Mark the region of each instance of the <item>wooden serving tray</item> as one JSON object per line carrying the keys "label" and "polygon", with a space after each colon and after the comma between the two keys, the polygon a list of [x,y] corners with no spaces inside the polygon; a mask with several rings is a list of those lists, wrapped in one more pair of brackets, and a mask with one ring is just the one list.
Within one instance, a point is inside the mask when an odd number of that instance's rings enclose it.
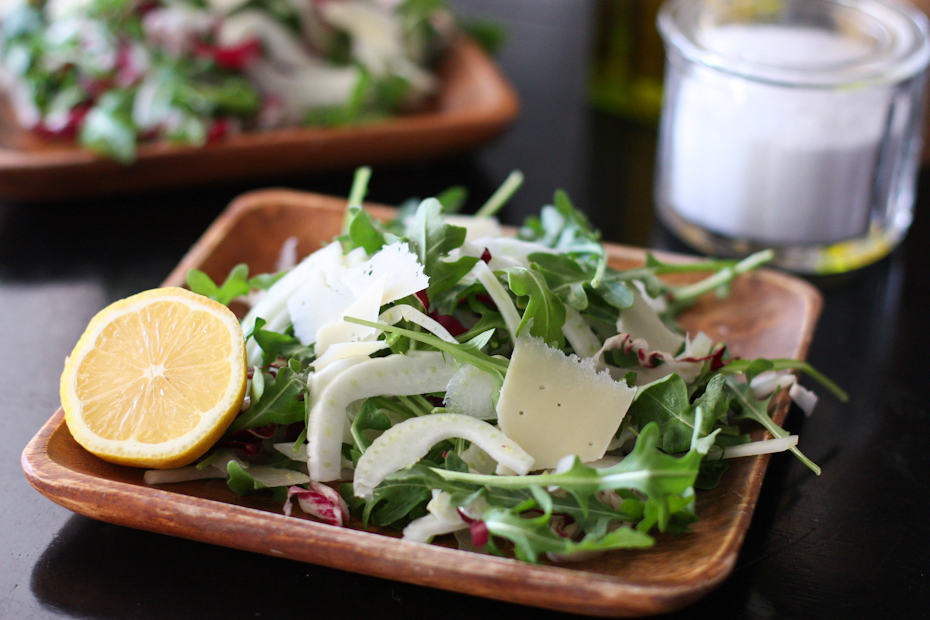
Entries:
{"label": "wooden serving tray", "polygon": [[[361,530],[358,522],[345,529],[302,518],[282,516],[281,506],[260,495],[239,498],[220,481],[201,481],[159,486],[144,485],[141,470],[108,464],[87,453],[72,439],[59,409],[26,447],[21,464],[31,484],[50,499],[78,513],[121,525],[428,586],[529,605],[594,615],[629,616],[653,614],[683,607],[711,589],[731,572],[752,515],[769,457],[735,459],[718,488],[697,495],[697,512],[700,518],[689,535],[661,536],[652,549],[610,552],[583,562],[560,565],[530,565],[510,559],[401,540],[388,534]],[[299,239],[299,256],[315,250],[341,230],[345,200],[284,190],[267,190],[248,194],[235,201],[214,223],[165,281],[165,285],[181,285],[188,269],[197,267],[219,280],[238,262],[248,262],[253,273],[271,270],[284,240],[293,235]],[[701,302],[682,317],[684,326],[727,341],[736,356],[805,357],[822,301],[818,292],[802,280],[765,269],[735,281],[728,299]],[[643,250],[608,244],[612,266],[623,268],[643,262]],[[782,400],[774,417],[779,423],[786,415],[788,403]],[[372,205],[375,215],[388,217],[392,210]]]}
{"label": "wooden serving tray", "polygon": [[401,162],[465,151],[495,137],[515,118],[519,107],[516,93],[491,60],[473,41],[460,36],[446,53],[438,69],[440,88],[434,102],[421,112],[397,116],[380,122],[335,128],[290,128],[238,134],[202,147],[178,146],[163,142],[141,145],[136,162],[128,166],[97,156],[71,140],[46,140],[21,127],[7,105],[0,106],[0,195],[15,200],[41,200],[192,185],[222,180],[243,180],[310,171],[343,168],[359,165]]}

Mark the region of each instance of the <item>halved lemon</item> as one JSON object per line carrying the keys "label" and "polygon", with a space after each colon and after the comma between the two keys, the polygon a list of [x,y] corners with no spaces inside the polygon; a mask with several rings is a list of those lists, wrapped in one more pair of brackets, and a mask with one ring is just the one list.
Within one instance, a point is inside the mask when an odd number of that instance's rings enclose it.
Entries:
{"label": "halved lemon", "polygon": [[184,289],[171,287],[146,291],[111,304],[93,317],[65,364],[60,383],[60,395],[67,425],[78,444],[106,461],[133,466],[163,468],[184,466],[197,459],[220,437],[239,412],[246,388],[246,369],[244,339],[238,319],[226,306]]}

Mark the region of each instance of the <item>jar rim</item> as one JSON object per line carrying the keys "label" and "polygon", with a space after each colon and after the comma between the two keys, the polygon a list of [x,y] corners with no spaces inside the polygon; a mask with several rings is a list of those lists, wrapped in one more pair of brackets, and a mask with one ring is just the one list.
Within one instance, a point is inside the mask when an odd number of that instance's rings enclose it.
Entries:
{"label": "jar rim", "polygon": [[[708,45],[701,36],[709,28],[720,25],[714,22],[715,10],[727,8],[736,13],[756,10],[749,2],[710,2],[690,0],[666,0],[658,14],[658,28],[668,50],[675,49],[686,59],[701,65],[753,81],[785,86],[816,88],[835,88],[841,86],[862,86],[903,82],[925,71],[930,61],[930,25],[926,16],[916,8],[889,0],[799,0],[777,3],[782,12],[789,7],[802,8],[806,11],[841,11],[846,18],[842,25],[847,33],[858,25],[863,30],[855,34],[872,40],[874,49],[843,62],[819,63],[814,58],[803,64],[769,62],[745,55],[735,55]],[[750,21],[736,21],[732,23],[754,26],[767,25],[784,28],[784,21],[770,20],[778,14],[768,13],[769,21]],[[879,33],[864,31],[870,26]]]}

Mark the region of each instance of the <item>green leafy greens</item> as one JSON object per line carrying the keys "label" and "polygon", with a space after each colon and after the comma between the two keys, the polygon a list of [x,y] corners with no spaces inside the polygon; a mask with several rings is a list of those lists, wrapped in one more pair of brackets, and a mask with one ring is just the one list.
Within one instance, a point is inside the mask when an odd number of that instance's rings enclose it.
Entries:
{"label": "green leafy greens", "polygon": [[[771,418],[778,385],[789,385],[795,378],[770,374],[803,371],[843,400],[846,394],[808,364],[794,360],[729,358],[724,344],[710,342],[697,354],[695,341],[686,340],[685,352],[651,350],[649,327],[614,346],[624,313],[631,312],[639,294],[666,305],[665,311],[652,310],[658,324],[674,325],[675,314],[707,293],[725,294],[731,280],[765,262],[771,254],[763,252],[743,259],[674,263],[648,254],[642,266],[622,271],[611,268],[596,231],[563,191],[520,229],[516,250],[479,240],[466,243],[467,228],[446,222],[446,214],[462,208],[468,193],[455,187],[437,197],[408,202],[394,221],[382,222],[362,207],[371,170],[360,169],[354,179],[339,244],[344,261],[387,251],[409,252],[428,279],[422,290],[382,300],[369,313],[403,305],[393,318],[373,320],[349,299],[332,320],[350,337],[334,344],[314,342],[287,320],[288,306],[277,296],[278,284],[294,287],[287,274],[250,276],[246,265],[237,265],[220,285],[196,269],[188,275],[189,288],[227,304],[261,290],[273,298],[271,315],[257,317],[245,337],[260,349],[253,361],[250,401],[227,432],[226,440],[243,442],[244,432],[259,438],[251,466],[232,460],[227,465],[229,485],[238,493],[267,492],[271,481],[293,479],[264,475],[261,467],[280,467],[312,478],[314,440],[306,443],[308,422],[322,408],[346,398],[334,378],[377,357],[395,356],[389,362],[426,353],[444,361],[441,371],[452,373],[444,391],[421,377],[409,377],[399,366],[390,377],[352,374],[355,387],[364,391],[366,380],[381,386],[336,413],[346,425],[338,436],[343,467],[360,469],[380,458],[399,462],[367,482],[341,484],[340,491],[349,508],[366,526],[410,528],[404,532],[470,530],[473,545],[533,562],[591,552],[656,545],[656,533],[685,533],[697,518],[697,490],[714,487],[727,469],[727,450],[743,443],[760,454],[773,444],[752,441],[747,431],[755,424],[769,432],[816,474],[821,471]],[[551,349],[570,352],[586,338],[605,348],[583,364],[614,374],[614,381],[637,386],[628,409],[613,432],[603,462],[585,462],[570,453],[553,470],[518,475],[499,469],[490,455],[501,446],[481,442],[489,436],[512,442],[491,424],[502,414],[498,402],[512,374],[513,333],[535,337]],[[425,420],[418,430],[453,424],[472,431],[440,432],[417,461],[384,439]],[[523,180],[517,172],[478,210],[481,218],[499,211]],[[664,275],[699,272],[708,274],[690,285],[669,285]],[[374,344],[368,351],[329,359],[334,346],[363,347]],[[570,410],[563,421],[566,429],[591,412]],[[434,386],[413,391],[403,383]],[[561,427],[547,430],[557,442]],[[339,291],[339,277],[327,284]]]}

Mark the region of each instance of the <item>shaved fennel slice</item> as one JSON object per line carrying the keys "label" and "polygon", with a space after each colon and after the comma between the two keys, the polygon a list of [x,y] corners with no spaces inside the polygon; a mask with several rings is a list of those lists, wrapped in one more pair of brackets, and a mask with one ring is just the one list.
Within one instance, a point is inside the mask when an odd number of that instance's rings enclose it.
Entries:
{"label": "shaved fennel slice", "polygon": [[204,479],[213,479],[220,478],[225,479],[227,476],[226,472],[213,467],[208,467],[201,469],[193,465],[179,468],[162,470],[146,470],[143,477],[145,484],[162,484],[173,483]]}
{"label": "shaved fennel slice", "polygon": [[309,476],[305,473],[298,471],[273,467],[264,465],[250,465],[244,470],[258,482],[268,488],[303,484],[310,481]]}
{"label": "shaved fennel slice", "polygon": [[275,450],[292,460],[306,463],[307,457],[306,444],[301,444],[295,445],[295,442],[284,442],[272,444]]}
{"label": "shaved fennel slice", "polygon": [[164,470],[147,470],[143,476],[145,484],[162,484],[182,482],[194,480],[217,478],[224,479],[228,477],[227,466],[230,461],[235,461],[242,466],[246,466],[245,462],[238,458],[232,449],[220,449],[196,465]]}
{"label": "shaved fennel slice", "polygon": [[576,354],[582,358],[587,358],[595,356],[600,350],[601,344],[596,336],[578,311],[568,305],[565,305],[565,321],[562,328],[562,332]]}
{"label": "shaved fennel slice", "polygon": [[431,513],[425,515],[410,522],[403,530],[403,539],[418,542],[429,543],[434,537],[455,532],[469,527],[456,512],[454,518],[448,518]]}
{"label": "shaved fennel slice", "polygon": [[798,435],[790,435],[785,437],[768,440],[757,441],[745,444],[731,446],[724,448],[722,458],[725,459],[759,455],[780,452],[788,450],[796,446],[798,442]]}
{"label": "shaved fennel slice", "polygon": [[414,464],[427,454],[430,448],[438,442],[452,438],[463,438],[478,445],[501,465],[506,466],[520,475],[526,474],[533,465],[533,457],[497,428],[488,423],[463,414],[453,413],[438,413],[405,420],[393,426],[376,439],[360,458],[356,468],[353,482],[355,495],[368,499],[372,497],[374,488],[392,473]]}
{"label": "shaved fennel slice", "polygon": [[347,369],[335,376],[313,402],[308,418],[308,468],[313,481],[329,481],[339,479],[341,471],[341,445],[346,426],[347,408],[351,402],[372,396],[420,394],[443,391],[457,368],[452,358],[439,352],[417,352],[405,355],[391,355],[386,357],[366,360]]}
{"label": "shaved fennel slice", "polygon": [[219,450],[206,466],[191,466],[168,470],[150,470],[145,472],[144,481],[148,484],[159,484],[211,478],[227,479],[228,475],[227,467],[230,462],[234,461],[257,482],[268,488],[306,483],[310,480],[308,475],[300,471],[247,463],[236,457],[232,450]]}
{"label": "shaved fennel slice", "polygon": [[818,400],[817,394],[795,382],[789,389],[789,396],[804,412],[806,416],[810,416],[813,412]]}
{"label": "shaved fennel slice", "polygon": [[472,442],[459,456],[468,466],[470,471],[481,474],[490,474],[494,473],[497,466],[496,462],[483,450]]}
{"label": "shaved fennel slice", "polygon": [[281,247],[275,265],[275,270],[278,272],[289,270],[295,267],[298,263],[297,256],[298,238],[294,236],[286,238]]}
{"label": "shaved fennel slice", "polygon": [[706,357],[711,354],[713,347],[713,342],[704,332],[699,332],[694,338],[686,338],[684,351],[680,355],[653,368],[640,368],[634,369],[637,373],[637,385],[648,383],[673,373],[677,374],[687,383],[693,382],[700,373],[704,365]]}
{"label": "shaved fennel slice", "polygon": [[516,341],[517,331],[521,318],[515,306],[508,293],[487,264],[479,260],[475,265],[471,272],[486,290],[500,311],[512,339]]}
{"label": "shaved fennel slice", "polygon": [[[461,255],[480,257],[486,248],[491,256],[488,266],[491,270],[499,270],[517,266],[527,267],[529,263],[528,255],[535,253],[543,253],[554,254],[556,250],[539,243],[508,237],[483,237],[472,240],[467,240],[459,251]],[[457,253],[453,252],[450,257]]]}
{"label": "shaved fennel slice", "polygon": [[651,349],[661,351],[674,356],[685,341],[684,337],[672,331],[664,324],[656,311],[641,293],[634,293],[634,302],[632,306],[623,310],[617,322],[618,333],[628,333],[635,339],[643,338]]}
{"label": "shaved fennel slice", "polygon": [[369,359],[368,357],[359,356],[355,356],[334,361],[321,370],[310,373],[308,380],[308,385],[310,396],[310,404],[311,410],[320,400],[322,395],[328,386],[339,374],[348,369]]}
{"label": "shaved fennel slice", "polygon": [[357,357],[367,357],[376,352],[387,347],[387,342],[380,340],[370,340],[372,341],[352,342],[343,342],[334,344],[328,347],[325,354],[316,359],[312,364],[315,370],[321,371],[334,362],[343,359]]}
{"label": "shaved fennel slice", "polygon": [[766,371],[753,378],[750,385],[756,398],[764,398],[772,394],[776,391],[787,387],[790,398],[807,416],[811,415],[818,401],[818,396],[813,392],[805,388],[799,384],[795,375],[789,372],[782,372]]}
{"label": "shaved fennel slice", "polygon": [[493,419],[497,418],[496,405],[499,395],[499,386],[494,376],[475,367],[467,364],[457,370],[450,380],[447,386],[444,404],[447,408],[479,419]]}
{"label": "shaved fennel slice", "polygon": [[435,336],[449,343],[458,343],[458,341],[438,322],[412,306],[405,304],[399,304],[388,309],[379,316],[377,322],[393,325],[403,320],[415,323]]}
{"label": "shaved fennel slice", "polygon": [[428,514],[409,523],[403,530],[403,538],[411,541],[429,543],[433,537],[454,532],[468,527],[467,523],[462,519],[457,508],[451,504],[451,495],[433,488],[432,492],[433,498],[427,505]]}
{"label": "shaved fennel slice", "polygon": [[633,338],[630,334],[622,333],[607,339],[594,357],[598,368],[606,368],[603,357],[604,352],[613,349],[619,349],[629,353],[635,353],[641,365],[633,367],[610,367],[611,375],[618,380],[630,372],[636,373],[636,385],[641,387],[662,379],[671,374],[677,374],[687,383],[694,381],[703,368],[713,349],[713,342],[704,332],[699,332],[694,338],[686,337],[684,351],[675,357],[664,351],[652,350],[644,338]]}
{"label": "shaved fennel slice", "polygon": [[256,10],[244,10],[221,21],[216,36],[219,44],[225,46],[234,46],[255,38],[262,42],[264,53],[276,62],[289,66],[296,66],[316,64],[319,62],[309,55],[297,39],[279,22],[273,19],[266,13]]}
{"label": "shaved fennel slice", "polygon": [[750,383],[753,393],[756,398],[764,398],[785,387],[789,387],[795,384],[797,380],[795,376],[788,371],[776,372],[771,370],[760,373],[754,377]]}

